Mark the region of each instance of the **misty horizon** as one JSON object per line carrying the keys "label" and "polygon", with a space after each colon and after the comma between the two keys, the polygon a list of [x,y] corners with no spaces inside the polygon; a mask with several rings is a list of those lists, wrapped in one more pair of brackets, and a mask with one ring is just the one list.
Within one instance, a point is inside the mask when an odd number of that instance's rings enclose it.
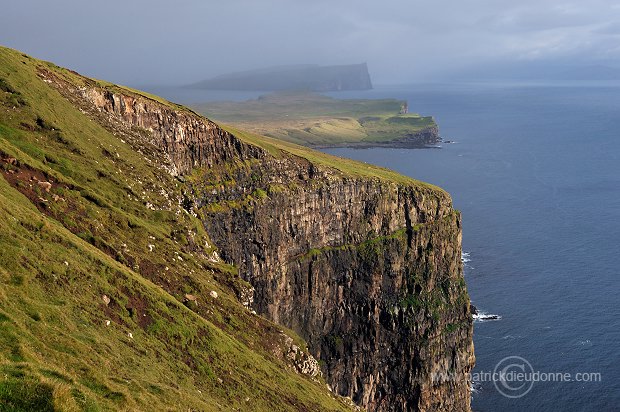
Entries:
{"label": "misty horizon", "polygon": [[85,75],[129,85],[183,85],[233,73],[283,66],[314,64],[325,66],[367,62],[373,82],[377,84],[418,83],[459,79],[506,77],[510,78],[553,77],[574,68],[605,67],[611,78],[620,78],[612,72],[620,67],[620,48],[618,44],[620,7],[608,1],[595,1],[588,4],[551,0],[514,3],[483,1],[475,4],[461,3],[448,7],[428,2],[413,6],[405,1],[397,0],[384,4],[346,1],[334,4],[321,1],[310,3],[275,0],[259,3],[239,0],[223,4],[209,4],[190,0],[174,5],[161,1],[109,2],[104,5],[88,5],[72,0],[49,3],[26,0],[4,5],[4,23],[0,28],[0,43],[32,55],[76,70]]}

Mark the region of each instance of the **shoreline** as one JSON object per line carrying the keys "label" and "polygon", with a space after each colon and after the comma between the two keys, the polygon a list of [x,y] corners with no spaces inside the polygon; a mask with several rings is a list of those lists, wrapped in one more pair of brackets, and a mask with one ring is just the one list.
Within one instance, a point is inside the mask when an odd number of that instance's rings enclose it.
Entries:
{"label": "shoreline", "polygon": [[452,140],[445,140],[439,136],[439,132],[438,127],[432,127],[409,135],[403,138],[396,138],[391,140],[379,141],[362,141],[342,142],[327,144],[307,145],[308,148],[319,150],[323,149],[342,148],[362,149],[377,148],[389,148],[412,149],[441,149],[440,143],[452,143]]}
{"label": "shoreline", "polygon": [[[316,150],[342,148],[359,149],[382,148],[405,149],[442,149],[442,147],[430,144],[411,142],[399,142],[389,141],[387,142],[372,142],[358,143],[354,142],[328,145],[310,145],[305,147]],[[441,140],[436,143],[437,145],[444,142]]]}

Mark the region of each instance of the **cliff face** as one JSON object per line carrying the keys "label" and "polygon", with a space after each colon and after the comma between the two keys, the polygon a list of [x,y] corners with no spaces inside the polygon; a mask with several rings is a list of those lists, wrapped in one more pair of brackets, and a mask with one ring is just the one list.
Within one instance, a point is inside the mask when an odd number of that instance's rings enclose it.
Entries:
{"label": "cliff face", "polygon": [[389,146],[394,147],[412,147],[410,148],[425,147],[435,145],[442,142],[442,140],[440,136],[438,127],[434,126],[433,127],[429,127],[419,132],[410,134],[398,139],[392,140],[389,144]]}
{"label": "cliff face", "polygon": [[[335,392],[351,397],[358,405],[377,411],[424,410],[469,411],[469,372],[473,366],[472,321],[467,293],[462,275],[460,215],[452,209],[449,196],[441,190],[420,184],[391,182],[371,177],[354,177],[281,151],[277,155],[241,140],[193,113],[130,93],[88,86],[83,88],[60,87],[65,96],[118,133],[143,137],[138,143],[147,151],[150,146],[164,150],[168,157],[167,170],[186,181],[185,209],[199,215],[225,261],[236,264],[242,277],[254,286],[253,308],[270,319],[294,329],[307,340],[311,353],[320,361],[324,375]],[[62,80],[49,77],[49,81],[58,83]]]}
{"label": "cliff face", "polygon": [[83,96],[94,104],[96,108],[106,113],[113,114],[117,117],[109,120],[120,122],[120,126],[127,125],[140,128],[148,132],[148,137],[156,147],[162,149],[169,157],[170,173],[174,175],[187,174],[194,168],[203,167],[213,167],[237,159],[256,158],[261,156],[262,151],[254,146],[245,145],[229,133],[224,131],[214,123],[187,112],[172,110],[157,102],[128,95],[120,94],[97,88],[83,90]]}
{"label": "cliff face", "polygon": [[[313,354],[323,362],[327,379],[337,393],[352,397],[355,402],[372,410],[467,410],[469,403],[467,375],[473,362],[469,305],[461,270],[460,253],[461,247],[460,216],[451,209],[449,197],[443,193],[381,182],[332,176],[329,171],[291,160],[264,161],[252,167],[243,166],[219,180],[209,173],[194,182],[192,196],[203,213],[206,228],[221,249],[223,258],[239,265],[242,276],[255,287],[254,307],[274,321],[289,326],[306,338]],[[246,207],[242,188],[249,186],[265,193],[252,195],[258,199]],[[212,190],[208,183],[214,180],[236,182],[234,186]],[[438,383],[431,377],[452,374],[458,380]]]}

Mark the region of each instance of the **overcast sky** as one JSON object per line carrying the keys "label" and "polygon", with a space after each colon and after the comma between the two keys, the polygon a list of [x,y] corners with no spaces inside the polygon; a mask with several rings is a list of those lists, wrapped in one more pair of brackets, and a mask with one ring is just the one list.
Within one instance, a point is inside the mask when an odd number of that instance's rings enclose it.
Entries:
{"label": "overcast sky", "polygon": [[499,62],[522,64],[527,61],[536,64],[562,62],[615,65],[620,56],[620,3],[609,0],[422,0],[220,0],[110,0],[94,2],[82,0],[16,0],[4,2],[0,19],[0,43],[98,78],[131,85],[160,84],[185,84],[228,72],[276,65],[305,63],[336,64],[367,62],[375,83],[394,83],[432,79],[444,73],[486,66]]}

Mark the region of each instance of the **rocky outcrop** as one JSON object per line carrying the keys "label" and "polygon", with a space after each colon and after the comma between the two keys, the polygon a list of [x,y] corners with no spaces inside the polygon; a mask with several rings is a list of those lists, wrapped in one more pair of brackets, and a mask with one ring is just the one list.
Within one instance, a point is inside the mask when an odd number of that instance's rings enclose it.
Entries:
{"label": "rocky outcrop", "polygon": [[439,134],[439,129],[435,126],[424,129],[418,132],[414,133],[395,139],[390,142],[394,147],[423,147],[435,145],[442,142],[442,140]]}
{"label": "rocky outcrop", "polygon": [[322,375],[318,361],[311,355],[306,352],[292,341],[294,340],[287,335],[283,334],[285,351],[284,355],[297,371],[297,372],[308,376],[312,378],[316,378]]}
{"label": "rocky outcrop", "polygon": [[407,133],[401,136],[391,140],[381,141],[367,141],[338,143],[326,145],[310,145],[310,147],[319,148],[350,147],[355,148],[373,148],[377,147],[396,148],[427,148],[434,147],[443,141],[439,134],[439,130],[435,125],[415,132]]}
{"label": "rocky outcrop", "polygon": [[147,131],[154,144],[162,149],[169,157],[173,168],[170,173],[176,175],[189,173],[193,168],[203,167],[210,167],[238,159],[255,158],[260,157],[261,152],[257,147],[244,144],[229,133],[219,128],[216,124],[185,110],[174,110],[155,101],[125,94],[117,93],[98,88],[87,88],[82,91],[84,97],[94,104],[100,111],[116,115],[119,120],[133,127],[137,127]]}
{"label": "rocky outcrop", "polygon": [[[186,208],[201,217],[210,236],[220,249],[222,259],[238,266],[241,276],[254,286],[254,297],[243,297],[257,312],[298,332],[307,342],[310,353],[319,360],[324,376],[335,393],[351,397],[357,404],[374,411],[468,411],[470,398],[468,374],[474,364],[470,307],[461,268],[461,216],[452,209],[450,197],[438,188],[412,182],[397,183],[371,177],[355,177],[283,152],[276,156],[240,140],[192,112],[137,95],[96,87],[84,87],[68,95],[94,116],[105,116],[108,127],[138,131],[146,143],[156,146],[168,156],[170,173],[187,175],[195,167],[200,169],[186,177]],[[316,365],[307,358],[299,368],[312,372]],[[290,356],[299,356],[293,348]]]}
{"label": "rocky outcrop", "polygon": [[103,125],[116,134],[127,136],[140,151],[149,151],[147,146],[151,146],[166,157],[164,161],[169,172],[175,176],[186,174],[195,168],[212,167],[236,160],[259,159],[265,155],[260,148],[244,143],[212,122],[192,112],[188,109],[154,100],[125,90],[122,92],[101,87],[93,80],[83,77],[84,87],[78,87],[47,70],[39,69],[39,75],[45,81],[54,85],[61,94],[79,107],[81,111],[94,117]]}

